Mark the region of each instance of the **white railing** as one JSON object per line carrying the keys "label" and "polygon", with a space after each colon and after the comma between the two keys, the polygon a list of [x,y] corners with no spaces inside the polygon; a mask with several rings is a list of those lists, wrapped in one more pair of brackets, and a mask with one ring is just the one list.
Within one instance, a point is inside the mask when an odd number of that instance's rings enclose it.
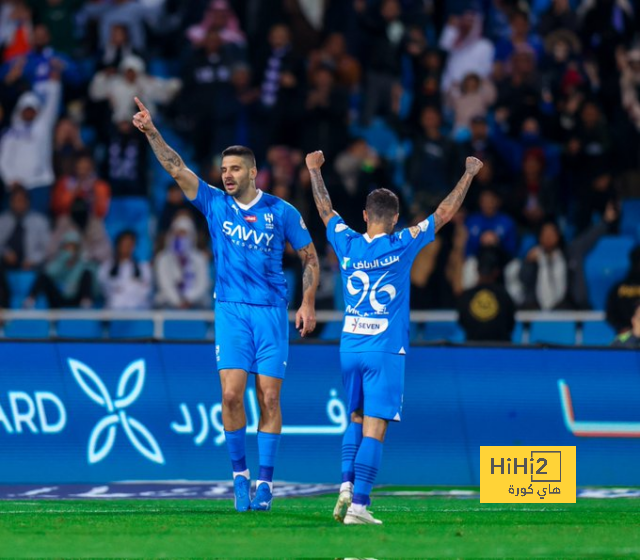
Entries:
{"label": "white railing", "polygon": [[[47,320],[50,324],[50,335],[56,337],[56,322],[63,320],[96,320],[106,323],[117,320],[149,320],[153,322],[153,338],[164,339],[164,321],[204,321],[212,324],[215,319],[215,312],[211,310],[193,311],[165,310],[134,311],[94,310],[0,310],[0,337],[4,336],[4,323],[15,320]],[[524,329],[523,342],[528,342],[528,330],[530,323],[540,321],[563,322],[576,321],[576,344],[582,343],[582,327],[584,323],[601,321],[605,319],[604,311],[518,311],[515,319],[522,323]],[[412,311],[410,315],[411,321],[416,323],[439,322],[455,322],[458,318],[457,311]],[[344,312],[333,310],[317,310],[316,315],[318,324],[342,320]],[[295,311],[289,311],[289,321],[295,321]]]}

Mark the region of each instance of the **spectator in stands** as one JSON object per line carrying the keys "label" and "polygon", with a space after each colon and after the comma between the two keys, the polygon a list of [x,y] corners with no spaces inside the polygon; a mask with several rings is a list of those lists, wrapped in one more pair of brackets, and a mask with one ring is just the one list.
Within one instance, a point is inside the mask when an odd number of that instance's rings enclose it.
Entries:
{"label": "spectator in stands", "polygon": [[53,162],[53,133],[60,103],[61,89],[59,70],[53,70],[48,80],[36,83],[33,91],[25,93],[20,97],[12,115],[12,123],[0,141],[0,178],[7,187],[17,182],[28,190],[32,208],[37,212],[47,213],[50,203],[51,187],[54,181]]}
{"label": "spectator in stands", "polygon": [[622,281],[613,286],[609,292],[606,307],[606,314],[607,320],[618,334],[628,329],[631,322],[631,318],[634,314],[634,308],[633,303],[640,298],[640,246],[636,246],[629,256],[630,267],[628,273]]}
{"label": "spectator in stands", "polygon": [[54,175],[58,177],[74,173],[76,159],[85,149],[78,124],[68,117],[63,117],[59,119],[54,132],[53,155]]}
{"label": "spectator in stands", "polygon": [[364,126],[368,126],[374,116],[379,115],[388,116],[394,90],[400,87],[401,67],[401,58],[407,39],[407,30],[402,18],[401,6],[399,0],[382,0],[377,8],[377,13],[367,7],[365,0],[356,0],[354,6],[358,16],[358,21],[367,36],[369,44],[368,63],[366,70],[361,121]]}
{"label": "spectator in stands", "polygon": [[517,247],[517,232],[514,221],[506,214],[500,211],[502,200],[497,191],[490,187],[484,189],[478,196],[479,211],[470,215],[467,219],[466,224],[469,234],[466,251],[467,256],[477,256],[482,243],[481,238],[491,231],[497,239],[499,247],[511,258],[515,255]]}
{"label": "spectator in stands", "polygon": [[149,309],[152,284],[152,273],[148,262],[139,262],[133,257],[136,243],[136,234],[132,231],[127,230],[120,233],[116,239],[116,254],[114,258],[102,264],[98,272],[98,279],[105,301],[105,308],[122,310]]}
{"label": "spectator in stands", "polygon": [[210,307],[211,303],[209,265],[208,259],[205,253],[196,248],[196,231],[194,223],[187,213],[181,213],[173,220],[166,242],[165,249],[157,255],[155,263],[155,278],[157,289],[155,302],[158,307],[166,307],[180,309],[194,309]]}
{"label": "spectator in stands", "polygon": [[55,220],[54,230],[49,245],[49,255],[53,256],[59,249],[65,236],[72,231],[80,236],[82,256],[92,262],[100,264],[111,257],[111,243],[106,230],[104,220],[110,204],[110,186],[96,175],[93,159],[88,152],[83,152],[77,157],[74,172],[70,175],[61,177],[54,188],[52,200],[52,209]]}
{"label": "spectator in stands", "polygon": [[309,56],[308,76],[311,78],[317,68],[324,67],[331,69],[334,75],[336,85],[346,88],[350,92],[355,91],[360,84],[362,73],[362,69],[360,64],[356,58],[350,55],[347,51],[345,36],[340,33],[332,33],[325,40],[320,48],[311,52]]}
{"label": "spectator in stands", "polygon": [[438,107],[426,106],[422,112],[420,122],[420,129],[413,139],[413,150],[411,155],[407,160],[407,179],[413,190],[415,203],[423,208],[432,206],[444,197],[450,188],[454,171],[456,151],[453,141],[442,132],[442,117]]}
{"label": "spectator in stands", "polygon": [[99,52],[97,60],[97,70],[102,71],[106,71],[112,75],[117,73],[122,61],[128,57],[133,56],[143,58],[142,52],[134,47],[131,42],[128,27],[124,24],[113,24],[110,29],[108,42]]}
{"label": "spectator in stands", "polygon": [[186,35],[195,48],[202,46],[206,40],[207,35],[212,32],[219,36],[222,43],[233,48],[236,55],[241,55],[245,49],[246,43],[245,34],[241,28],[237,17],[231,8],[227,0],[212,0],[209,4],[205,12],[202,20],[197,24],[193,25],[187,29]]}
{"label": "spectator in stands", "polygon": [[612,344],[613,347],[622,348],[629,348],[640,349],[640,300],[636,300],[632,305],[631,328],[626,329],[615,338]]}
{"label": "spectator in stands", "polygon": [[30,49],[32,37],[32,13],[26,1],[20,0],[16,0],[9,2],[4,2],[0,8],[0,48],[2,48],[2,61],[6,62],[16,57],[25,56]]}
{"label": "spectator in stands", "polygon": [[101,49],[105,49],[108,43],[112,26],[117,25],[123,25],[127,27],[132,45],[137,50],[143,53],[147,46],[146,39],[145,24],[154,29],[162,15],[162,2],[138,2],[134,0],[114,0],[86,3],[77,16],[80,25],[86,28],[87,24],[92,21],[98,22],[98,42]]}
{"label": "spectator in stands", "polygon": [[511,13],[509,19],[510,33],[508,39],[502,38],[497,41],[495,47],[495,58],[496,62],[503,64],[507,62],[515,52],[524,48],[532,50],[535,54],[537,61],[541,58],[543,50],[543,46],[542,42],[535,32],[532,32],[529,19],[529,13],[521,9],[516,9]]}
{"label": "spectator in stands", "polygon": [[137,131],[133,126],[129,118],[118,123],[111,129],[107,146],[107,152],[104,167],[104,174],[111,187],[112,197],[148,197],[148,180],[147,159],[148,151],[145,139]]}
{"label": "spectator in stands", "polygon": [[55,185],[52,195],[52,211],[54,216],[69,215],[74,201],[81,198],[86,201],[90,209],[91,216],[101,219],[105,217],[108,211],[111,194],[109,184],[97,176],[92,156],[87,152],[82,152],[76,157],[74,173],[60,178]]}
{"label": "spectator in stands", "polygon": [[485,117],[490,107],[495,103],[497,94],[496,89],[492,81],[488,79],[482,79],[475,73],[470,73],[465,76],[459,86],[455,85],[449,90],[447,104],[453,112],[454,118],[453,129],[452,134],[469,130],[473,117]]}
{"label": "spectator in stands", "polygon": [[572,8],[570,0],[552,0],[548,7],[540,16],[537,27],[538,31],[541,36],[545,37],[554,31],[561,29],[576,32],[578,31],[578,16]]}
{"label": "spectator in stands", "polygon": [[344,146],[348,135],[348,120],[349,100],[348,91],[343,87],[336,85],[334,75],[331,69],[323,66],[318,66],[310,76],[309,87],[306,98],[305,107],[306,114],[303,144],[306,152],[312,152],[314,146],[322,146],[326,161],[331,164],[335,157]]}
{"label": "spectator in stands", "polygon": [[567,295],[568,277],[567,263],[563,250],[562,237],[558,225],[554,222],[548,221],[542,224],[538,237],[538,244],[529,250],[521,266],[519,275],[523,288],[523,297],[522,308],[529,309],[552,310],[563,306]]}
{"label": "spectator in stands", "polygon": [[[158,238],[165,237],[177,215],[186,212],[194,219],[193,205],[186,200],[180,188],[176,183],[172,183],[167,189],[166,198],[164,205],[160,213],[158,220],[157,228]],[[211,182],[211,184],[220,185],[220,182]],[[161,246],[164,247],[164,242]]]}
{"label": "spectator in stands", "polygon": [[491,74],[494,57],[494,45],[488,40],[482,37],[482,15],[474,10],[469,10],[460,15],[452,15],[449,19],[441,34],[439,44],[440,48],[447,53],[447,58],[442,79],[442,89],[444,93],[448,92],[453,85],[460,84],[464,77],[471,72],[475,72],[482,78],[488,78]]}
{"label": "spectator in stands", "polygon": [[76,231],[68,231],[62,239],[61,248],[38,275],[23,304],[24,308],[32,308],[38,296],[43,293],[47,299],[49,307],[53,308],[68,307],[77,307],[90,308],[93,303],[93,292],[94,278],[91,264],[84,258],[81,248],[81,237]]}
{"label": "spectator in stands", "polygon": [[512,191],[508,204],[511,214],[521,226],[530,231],[535,231],[539,228],[543,221],[555,215],[557,187],[553,178],[549,177],[545,174],[546,157],[542,148],[531,148],[524,152],[522,171]]}
{"label": "spectator in stands", "polygon": [[32,4],[34,7],[34,17],[35,21],[44,24],[50,32],[51,36],[51,44],[54,49],[62,52],[70,56],[78,55],[78,34],[76,28],[76,14],[81,8],[85,2],[82,0],[33,0]]}
{"label": "spectator in stands", "polygon": [[0,268],[20,270],[29,270],[36,269],[44,262],[49,235],[49,227],[46,218],[41,214],[30,209],[28,190],[15,184],[11,192],[8,210],[0,214]]}
{"label": "spectator in stands", "polygon": [[251,123],[255,133],[254,145],[259,164],[263,161],[269,146],[275,144],[298,145],[300,136],[300,123],[304,114],[305,75],[304,62],[292,48],[290,30],[286,25],[278,24],[270,28],[267,49],[262,50],[253,65],[255,70],[253,74],[254,84],[261,91],[257,108],[258,112]]}
{"label": "spectator in stands", "polygon": [[181,117],[195,149],[195,158],[201,168],[216,154],[234,143],[240,106],[236,97],[236,89],[232,80],[234,66],[238,59],[223,42],[217,31],[209,30],[204,37],[199,48],[191,53],[183,65],[182,75],[183,87],[179,101]]}
{"label": "spectator in stands", "polygon": [[484,248],[478,256],[478,285],[464,291],[458,301],[459,323],[464,330],[468,341],[498,341],[509,342],[515,323],[515,305],[505,288],[498,282],[501,272],[501,257],[495,249]]}
{"label": "spectator in stands", "polygon": [[153,77],[147,74],[145,64],[140,57],[129,55],[123,59],[119,66],[118,74],[112,74],[107,70],[103,70],[95,75],[89,86],[89,94],[92,100],[97,101],[109,100],[112,110],[112,122],[119,123],[129,119],[135,111],[134,97],[138,97],[150,106],[150,111],[157,103],[164,104],[169,102],[177,95],[181,88],[181,81],[176,78],[165,79]]}
{"label": "spectator in stands", "polygon": [[412,56],[414,77],[413,84],[413,98],[409,118],[410,123],[418,121],[424,108],[428,106],[433,106],[440,107],[442,95],[440,85],[443,68],[443,61],[442,54],[436,49],[427,49],[424,53],[419,56]]}

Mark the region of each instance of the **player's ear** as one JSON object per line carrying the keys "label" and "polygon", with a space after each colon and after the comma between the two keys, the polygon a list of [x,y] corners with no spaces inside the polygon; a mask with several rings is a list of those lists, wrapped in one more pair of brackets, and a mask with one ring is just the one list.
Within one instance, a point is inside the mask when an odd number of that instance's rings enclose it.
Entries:
{"label": "player's ear", "polygon": [[363,210],[363,218],[366,224],[367,222],[368,224],[368,220],[367,211],[365,210]]}
{"label": "player's ear", "polygon": [[254,166],[253,165],[250,169],[250,179],[255,180],[257,175],[257,168]]}
{"label": "player's ear", "polygon": [[399,213],[397,213],[394,216],[393,221],[393,225],[394,227],[397,223],[399,218]]}

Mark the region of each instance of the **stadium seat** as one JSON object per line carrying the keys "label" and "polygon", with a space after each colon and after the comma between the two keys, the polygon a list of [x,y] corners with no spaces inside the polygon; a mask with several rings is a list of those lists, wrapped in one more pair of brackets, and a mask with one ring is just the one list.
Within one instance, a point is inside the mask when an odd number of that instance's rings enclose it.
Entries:
{"label": "stadium seat", "polygon": [[523,344],[523,338],[524,330],[523,323],[519,322],[516,322],[512,334],[512,343],[517,344]]}
{"label": "stadium seat", "polygon": [[32,339],[37,339],[48,338],[50,335],[50,326],[49,321],[45,320],[25,319],[10,320],[5,326],[4,331],[4,336],[7,338]]}
{"label": "stadium seat", "polygon": [[426,322],[423,334],[423,340],[428,341],[440,341],[445,340],[449,342],[460,343],[464,342],[466,338],[465,333],[458,323],[453,321],[451,322]]}
{"label": "stadium seat", "polygon": [[525,234],[522,238],[519,244],[518,253],[518,259],[525,259],[530,249],[532,249],[537,243],[537,237],[532,234]]}
{"label": "stadium seat", "polygon": [[540,321],[531,323],[530,331],[529,342],[533,344],[542,343],[554,344],[571,345],[575,345],[575,333],[576,327],[575,322],[571,321],[562,322],[552,321]]}
{"label": "stadium seat", "polygon": [[7,271],[7,281],[11,297],[11,308],[20,308],[35,280],[36,276],[36,271]]}
{"label": "stadium seat", "polygon": [[607,346],[611,344],[617,334],[606,321],[596,321],[594,322],[585,322],[583,328],[582,345]]}
{"label": "stadium seat", "polygon": [[97,320],[86,320],[64,319],[58,322],[56,330],[58,337],[65,338],[90,339],[99,339],[103,338],[103,325],[101,321]]}
{"label": "stadium seat", "polygon": [[185,321],[177,320],[166,320],[164,323],[164,338],[168,340],[203,340],[207,339],[208,329],[208,325],[206,321],[202,320],[189,320]]}
{"label": "stadium seat", "polygon": [[400,143],[397,134],[386,123],[384,119],[380,118],[374,118],[368,127],[364,127],[357,125],[351,126],[351,134],[356,137],[360,136],[364,138],[370,146],[374,148],[382,157],[391,161],[395,160],[397,156],[397,152],[400,147]]}
{"label": "stadium seat", "polygon": [[339,340],[341,336],[342,330],[342,321],[332,321],[325,324],[320,334],[319,339],[327,341],[332,341]]}
{"label": "stadium seat", "polygon": [[152,320],[115,320],[110,322],[108,330],[109,337],[115,339],[146,338],[152,338],[154,333],[153,324]]}
{"label": "stadium seat", "polygon": [[620,224],[620,234],[634,236],[637,234],[638,224],[640,224],[640,198],[630,198],[622,201]]}
{"label": "stadium seat", "polygon": [[585,260],[585,274],[589,295],[589,300],[593,309],[604,309],[609,291],[613,285],[624,277],[628,269],[628,255],[636,243],[633,237],[627,236],[606,236],[601,238],[595,247],[587,256]]}

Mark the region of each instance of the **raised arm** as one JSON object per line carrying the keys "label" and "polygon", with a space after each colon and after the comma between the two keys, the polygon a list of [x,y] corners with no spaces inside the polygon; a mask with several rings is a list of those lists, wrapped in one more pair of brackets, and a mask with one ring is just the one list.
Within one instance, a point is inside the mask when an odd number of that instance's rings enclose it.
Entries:
{"label": "raised arm", "polygon": [[315,299],[317,288],[319,284],[320,271],[317,253],[313,243],[311,243],[297,251],[303,265],[302,287],[303,299],[300,307],[296,314],[296,328],[300,329],[300,333],[302,337],[314,330],[316,325],[315,308]]}
{"label": "raised arm", "polygon": [[453,218],[461,206],[472,182],[473,178],[483,166],[483,163],[475,157],[466,157],[466,168],[465,172],[452,191],[439,205],[434,214],[435,222],[434,226],[437,233],[440,229]]}
{"label": "raised arm", "polygon": [[333,209],[330,197],[323,180],[320,168],[323,164],[325,160],[322,151],[316,151],[306,155],[306,165],[309,170],[311,178],[312,190],[315,203],[321,218],[326,226],[336,213]]}
{"label": "raised arm", "polygon": [[171,148],[166,143],[152,122],[151,116],[148,110],[136,96],[135,101],[140,111],[133,116],[133,123],[140,131],[144,133],[157,158],[166,171],[173,177],[187,197],[192,200],[196,198],[198,190],[199,181],[197,177],[184,163],[181,157]]}

